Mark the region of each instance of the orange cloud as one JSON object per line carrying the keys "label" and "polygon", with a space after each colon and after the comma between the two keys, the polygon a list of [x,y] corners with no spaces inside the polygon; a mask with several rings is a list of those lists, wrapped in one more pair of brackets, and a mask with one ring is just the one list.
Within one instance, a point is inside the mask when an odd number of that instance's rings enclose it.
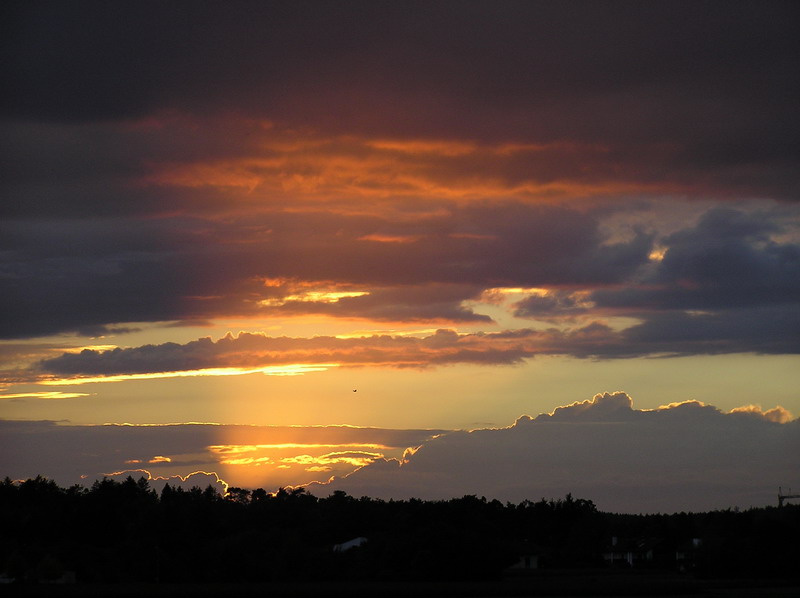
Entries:
{"label": "orange cloud", "polygon": [[[333,452],[318,456],[313,456],[306,454],[280,459],[283,464],[295,464],[313,466],[325,466],[326,470],[330,470],[330,465],[337,464],[346,464],[355,467],[362,467],[384,457],[383,453],[367,452]],[[313,471],[307,468],[306,471]]]}
{"label": "orange cloud", "polygon": [[[234,336],[230,334],[215,342],[210,339],[201,339],[183,346],[172,343],[166,345],[114,350],[109,352],[84,352],[80,354],[66,354],[47,363],[47,368],[69,376],[52,376],[39,382],[46,385],[70,385],[101,382],[193,376],[225,376],[261,373],[272,375],[295,375],[342,365],[356,366],[377,365],[396,367],[425,367],[436,364],[464,362],[511,363],[547,350],[547,335],[528,330],[509,335],[499,334],[460,335],[453,331],[441,330],[428,337],[420,338],[401,336],[287,338],[245,333]],[[138,369],[150,369],[154,371],[119,373],[131,367],[125,363],[127,355],[136,356]],[[192,355],[191,362],[183,361],[188,353]],[[60,367],[60,363],[69,364],[69,371]],[[196,367],[204,362],[211,367]],[[98,365],[107,371],[102,376]],[[187,369],[192,363],[197,369]]]}
{"label": "orange cloud", "polygon": [[498,142],[490,143],[452,139],[375,139],[353,136],[328,137],[271,129],[260,131],[260,142],[250,145],[248,155],[207,160],[154,163],[146,180],[148,184],[195,188],[213,188],[233,192],[232,198],[252,204],[252,198],[291,198],[315,201],[340,201],[345,198],[395,199],[401,197],[420,197],[467,201],[491,198],[548,199],[585,197],[653,191],[662,192],[681,189],[674,183],[644,181],[633,169],[621,167],[606,146],[575,142],[529,143]]}
{"label": "orange cloud", "polygon": [[384,450],[391,448],[385,444],[364,443],[329,444],[309,443],[279,443],[277,444],[239,445],[214,445],[207,447],[211,452],[225,455],[230,454],[237,454],[262,450],[277,450],[319,448],[330,448],[343,446],[345,447]]}
{"label": "orange cloud", "polygon": [[358,240],[385,243],[412,243],[420,239],[420,236],[400,235],[370,234],[358,237]]}
{"label": "orange cloud", "polygon": [[[192,370],[114,375],[90,377],[86,376],[66,379],[62,378],[44,378],[38,381],[39,384],[59,386],[68,385],[77,385],[102,382],[117,382],[133,380],[161,379],[168,378],[206,376],[234,376],[260,373],[265,375],[286,376],[292,376],[319,371],[338,366],[338,364],[284,364],[286,365],[249,368],[232,367],[212,368],[207,368],[196,370]],[[68,393],[74,396],[89,396],[84,393]],[[46,397],[50,398],[73,398],[71,397]]]}
{"label": "orange cloud", "polygon": [[257,333],[228,334],[216,341],[206,337],[181,345],[174,343],[108,351],[84,351],[79,354],[69,353],[41,363],[50,374],[40,384],[63,385],[110,381],[188,376],[225,376],[261,373],[272,375],[294,375],[342,366],[425,367],[454,363],[513,364],[539,354],[614,355],[618,351],[630,351],[628,347],[620,348],[626,331],[616,331],[603,322],[593,322],[571,328],[542,330],[522,329],[501,332],[460,334],[453,330],[441,329],[426,337],[377,335],[362,337],[343,337],[321,336],[310,338],[275,337]]}
{"label": "orange cloud", "polygon": [[0,400],[5,399],[11,399],[30,398],[51,400],[77,398],[88,396],[91,396],[87,393],[74,393],[58,391],[40,391],[38,392],[28,392],[5,394],[0,394]]}

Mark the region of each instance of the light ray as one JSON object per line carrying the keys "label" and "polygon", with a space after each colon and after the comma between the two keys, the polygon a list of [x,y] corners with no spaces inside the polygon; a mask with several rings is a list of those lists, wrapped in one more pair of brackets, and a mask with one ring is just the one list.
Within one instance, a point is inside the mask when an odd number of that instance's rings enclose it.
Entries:
{"label": "light ray", "polygon": [[105,382],[117,382],[135,380],[206,376],[238,376],[259,373],[271,376],[293,376],[322,371],[339,366],[339,364],[324,363],[326,364],[289,364],[278,366],[267,366],[255,368],[211,368],[187,371],[123,374],[104,376],[39,380],[38,384],[52,386],[66,386]]}

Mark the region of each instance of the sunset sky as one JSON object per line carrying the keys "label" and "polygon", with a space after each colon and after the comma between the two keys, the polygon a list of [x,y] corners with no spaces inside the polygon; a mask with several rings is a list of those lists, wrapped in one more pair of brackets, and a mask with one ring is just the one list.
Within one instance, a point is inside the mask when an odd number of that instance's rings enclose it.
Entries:
{"label": "sunset sky", "polygon": [[442,498],[472,493],[502,500],[580,495],[606,510],[659,511],[772,505],[779,486],[800,486],[800,6],[795,2],[394,2],[4,2],[0,19],[3,92],[0,97],[0,473],[16,479],[43,474],[63,484],[88,483],[102,475],[139,475],[253,488],[306,484],[318,496],[340,488],[358,496]]}

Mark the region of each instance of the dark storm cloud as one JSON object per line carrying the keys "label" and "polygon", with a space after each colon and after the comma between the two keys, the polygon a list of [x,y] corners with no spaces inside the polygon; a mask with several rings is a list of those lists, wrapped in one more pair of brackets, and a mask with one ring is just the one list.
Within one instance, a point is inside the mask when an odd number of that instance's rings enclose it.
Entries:
{"label": "dark storm cloud", "polygon": [[[800,256],[795,243],[775,241],[784,232],[776,219],[764,214],[717,209],[702,216],[699,223],[666,237],[667,250],[661,262],[647,261],[653,237],[638,232],[627,242],[605,244],[596,216],[571,210],[508,204],[503,211],[471,206],[443,215],[405,222],[326,214],[279,214],[223,223],[196,219],[141,221],[136,232],[126,228],[129,221],[81,222],[73,228],[35,222],[24,229],[8,228],[11,250],[4,253],[3,334],[7,337],[26,337],[71,330],[95,336],[131,327],[114,323],[202,319],[235,315],[315,314],[389,321],[490,322],[467,306],[487,288],[499,286],[550,287],[550,291],[516,303],[516,315],[570,326],[532,334],[523,346],[496,354],[495,362],[511,362],[540,353],[561,353],[581,356],[618,357],[652,354],[705,354],[738,352],[797,353]],[[640,321],[621,330],[592,319],[604,314],[634,317]],[[216,356],[198,364],[175,363],[175,369],[221,366]],[[377,233],[413,241],[393,242],[364,240]],[[317,232],[311,237],[300,234],[307,225]],[[476,359],[492,361],[483,352]]]}
{"label": "dark storm cloud", "polygon": [[[234,102],[259,103],[273,111],[279,83],[290,92],[315,97],[315,92],[332,88],[424,92],[433,96],[461,94],[468,100],[513,100],[574,97],[590,92],[625,89],[672,91],[671,101],[695,84],[697,97],[716,100],[733,94],[733,100],[771,101],[780,106],[797,87],[792,60],[798,45],[792,34],[798,10],[787,2],[670,2],[648,7],[635,2],[561,3],[538,2],[462,3],[321,2],[141,3],[134,6],[103,2],[82,2],[68,8],[57,2],[7,3],[5,45],[15,59],[8,67],[14,83],[3,104],[9,112],[69,119],[142,115],[162,107],[202,106]],[[745,86],[742,82],[756,80],[762,85]]]}
{"label": "dark storm cloud", "polygon": [[181,251],[180,224],[166,234],[162,223],[114,219],[8,222],[1,225],[7,245],[0,258],[0,271],[4,287],[0,303],[2,313],[0,335],[7,338],[33,336],[84,329],[120,322],[174,319],[187,315],[182,298],[188,292],[202,293],[203,284],[197,264]]}
{"label": "dark storm cloud", "polygon": [[156,165],[178,161],[188,162],[249,156],[256,152],[261,159],[273,154],[259,143],[264,127],[252,122],[225,118],[197,123],[175,113],[157,118],[128,122],[117,121],[53,123],[34,121],[0,121],[0,151],[3,159],[0,163],[1,187],[5,197],[0,207],[0,215],[10,218],[88,218],[100,216],[158,216],[185,212],[204,213],[220,209],[220,194],[203,189],[172,186],[167,190],[148,183],[147,178]]}
{"label": "dark storm cloud", "polygon": [[566,291],[557,291],[542,295],[532,295],[516,303],[514,307],[516,316],[547,320],[553,318],[557,319],[586,313],[588,309],[580,297],[573,293]]}
{"label": "dark storm cloud", "polygon": [[685,354],[716,354],[734,352],[751,352],[767,354],[795,354],[800,352],[800,314],[797,304],[783,306],[725,310],[717,313],[690,313],[675,311],[647,315],[643,322],[623,331],[617,349],[622,352],[631,352],[636,354],[661,353],[678,355]]}
{"label": "dark storm cloud", "polygon": [[[622,211],[640,196],[797,199],[798,7],[786,2],[467,2],[269,2],[200,3],[6,2],[1,10],[4,93],[0,99],[0,214],[0,338],[24,338],[69,332],[93,335],[133,328],[130,322],[207,321],[223,317],[318,314],[390,321],[491,323],[469,306],[485,289],[504,286],[549,288],[552,293],[519,301],[515,315],[555,321],[588,316],[588,311],[639,318],[642,323],[620,333],[600,322],[580,321],[573,330],[549,333],[546,349],[589,356],[731,350],[794,351],[799,249],[766,214],[712,211],[697,225],[663,239],[643,228],[620,240],[602,235],[604,213],[553,206],[554,202],[603,198]],[[668,249],[662,262],[647,264],[656,240]],[[305,293],[349,293],[335,302]]]}
{"label": "dark storm cloud", "polygon": [[776,217],[767,213],[749,213],[727,208],[718,208],[705,213],[696,226],[676,232],[663,240],[667,250],[655,271],[644,280],[642,287],[619,290],[597,290],[591,298],[603,307],[674,309],[717,309],[750,307],[762,305],[796,305],[800,300],[800,245],[792,241],[778,242],[774,240],[775,234],[785,232],[784,227]]}
{"label": "dark storm cloud", "polygon": [[800,245],[790,241],[781,242],[774,240],[786,230],[773,213],[749,213],[727,208],[717,208],[705,213],[695,226],[678,231],[663,240],[666,250],[662,260],[638,283],[617,288],[596,290],[588,296],[599,308],[621,310],[642,318],[643,322],[622,332],[629,347],[660,346],[666,353],[690,351],[714,353],[727,350],[732,341],[746,350],[767,353],[796,353],[800,348],[800,321],[798,309],[800,302]]}
{"label": "dark storm cloud", "polygon": [[669,170],[696,182],[737,177],[736,186],[788,196],[798,189],[791,169],[797,166],[797,5],[789,2],[594,2],[448,2],[426,3],[360,2],[108,3],[6,2],[3,26],[6,89],[0,108],[7,119],[60,122],[138,119],[164,110],[199,115],[230,111],[335,133],[548,141],[569,140],[603,144],[626,160],[647,154],[640,166],[644,176],[659,179]]}
{"label": "dark storm cloud", "polygon": [[676,284],[706,299],[709,305],[747,305],[769,303],[795,303],[800,300],[800,244],[790,242],[778,243],[771,238],[772,233],[782,232],[782,226],[767,214],[749,214],[736,210],[720,208],[707,213],[694,228],[678,232],[665,240],[668,249],[658,271],[656,283]]}

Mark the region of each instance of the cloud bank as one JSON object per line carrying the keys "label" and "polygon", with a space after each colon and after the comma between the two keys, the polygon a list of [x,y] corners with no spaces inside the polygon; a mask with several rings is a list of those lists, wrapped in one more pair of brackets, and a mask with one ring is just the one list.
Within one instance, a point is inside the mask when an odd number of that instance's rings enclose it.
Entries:
{"label": "cloud bank", "polygon": [[310,491],[320,493],[342,490],[354,495],[401,498],[444,499],[471,493],[506,501],[558,497],[569,493],[594,500],[600,509],[625,512],[654,512],[693,511],[774,504],[779,485],[788,486],[800,471],[800,423],[779,407],[765,412],[754,405],[727,413],[693,400],[652,410],[636,410],[629,395],[618,392],[599,394],[589,401],[577,402],[536,417],[522,416],[509,428],[453,432],[430,440],[400,460],[380,460],[326,485],[311,485]]}
{"label": "cloud bank", "polygon": [[262,426],[203,424],[128,425],[71,425],[65,422],[0,420],[0,436],[3,446],[0,456],[0,475],[20,479],[42,475],[65,485],[88,484],[105,476],[117,478],[144,476],[161,484],[167,478],[170,484],[186,487],[219,483],[243,487],[264,487],[271,491],[283,486],[296,485],[347,473],[377,459],[400,457],[408,446],[418,445],[443,430],[399,430],[342,426]]}
{"label": "cloud bank", "polygon": [[144,476],[162,483],[205,486],[214,475],[227,485],[275,490],[279,487],[305,485],[313,493],[323,497],[336,490],[379,498],[444,499],[472,494],[513,502],[563,496],[567,493],[591,499],[602,509],[625,512],[671,512],[773,504],[778,486],[792,486],[800,469],[800,420],[781,407],[765,410],[753,404],[726,413],[697,401],[685,401],[650,410],[634,409],[632,399],[622,391],[559,407],[538,417],[522,416],[508,428],[466,431],[359,428],[346,426],[284,427],[198,424],[74,426],[52,422],[17,422],[0,420],[4,449],[0,458],[0,474],[22,479],[40,474],[64,484],[90,484],[98,477]]}
{"label": "cloud bank", "polygon": [[[768,353],[795,352],[799,347],[793,331],[798,318],[785,312],[768,310],[762,315],[775,318],[770,325],[711,314],[681,314],[656,318],[619,331],[602,322],[594,322],[564,330],[551,328],[542,330],[522,329],[492,333],[459,333],[450,329],[441,329],[425,337],[381,335],[347,338],[324,336],[308,338],[279,337],[243,332],[236,336],[229,334],[215,342],[209,337],[183,344],[173,343],[104,350],[88,349],[40,361],[36,371],[28,371],[28,379],[49,384],[91,382],[149,375],[167,376],[194,373],[201,375],[229,375],[241,373],[280,371],[283,366],[303,371],[304,367],[370,366],[423,368],[452,364],[512,365],[539,355],[569,355],[578,357],[615,358],[638,356],[656,353],[664,355],[713,354],[752,350]],[[732,335],[739,335],[738,342],[731,341]]]}

